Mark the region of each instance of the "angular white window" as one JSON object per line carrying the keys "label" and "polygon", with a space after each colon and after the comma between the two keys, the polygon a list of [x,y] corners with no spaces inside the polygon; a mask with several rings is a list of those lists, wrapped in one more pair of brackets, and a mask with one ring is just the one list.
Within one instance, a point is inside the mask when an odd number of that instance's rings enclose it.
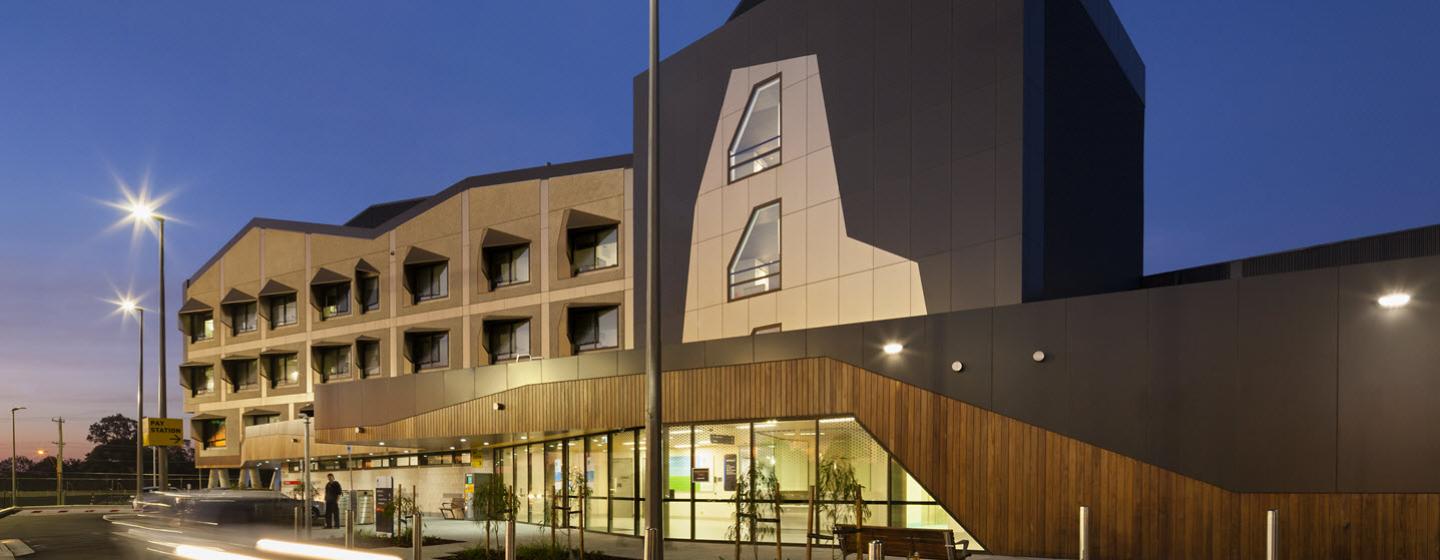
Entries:
{"label": "angular white window", "polygon": [[736,249],[729,267],[729,296],[731,300],[752,296],[780,289],[781,257],[780,203],[777,201],[758,208],[753,211],[743,235]]}
{"label": "angular white window", "polygon": [[733,182],[776,166],[780,165],[781,129],[781,79],[777,76],[754,88],[729,150],[729,181]]}

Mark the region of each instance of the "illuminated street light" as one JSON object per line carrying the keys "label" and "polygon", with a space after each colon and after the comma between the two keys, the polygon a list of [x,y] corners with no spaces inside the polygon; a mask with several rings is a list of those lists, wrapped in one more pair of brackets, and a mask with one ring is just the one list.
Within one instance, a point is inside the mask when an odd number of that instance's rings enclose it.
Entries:
{"label": "illuminated street light", "polygon": [[18,454],[16,446],[16,437],[15,422],[16,412],[22,410],[26,410],[28,407],[14,407],[11,409],[12,425],[12,446],[11,469],[11,492],[10,494],[12,507],[18,507],[18,500],[16,476]]}
{"label": "illuminated street light", "polygon": [[[142,186],[137,194],[132,194],[127,188],[121,187],[126,202],[111,205],[127,212],[129,220],[138,228],[143,226],[156,232],[158,244],[159,275],[158,304],[159,323],[158,358],[158,418],[166,418],[168,413],[166,380],[167,376],[166,335],[166,324],[165,227],[166,217],[158,211],[167,197],[149,198],[146,187]],[[168,488],[168,453],[161,449],[157,456],[155,468],[158,488],[163,490]],[[137,488],[137,500],[140,495]]]}
{"label": "illuminated street light", "polygon": [[[131,506],[138,508],[139,503],[142,498],[144,470],[143,460],[144,454],[144,443],[140,432],[144,417],[143,392],[144,374],[144,310],[133,297],[127,295],[122,297],[117,303],[119,311],[123,314],[136,317],[138,321],[137,380],[137,400],[135,464],[136,477],[134,501]],[[146,216],[151,215],[147,207]]]}

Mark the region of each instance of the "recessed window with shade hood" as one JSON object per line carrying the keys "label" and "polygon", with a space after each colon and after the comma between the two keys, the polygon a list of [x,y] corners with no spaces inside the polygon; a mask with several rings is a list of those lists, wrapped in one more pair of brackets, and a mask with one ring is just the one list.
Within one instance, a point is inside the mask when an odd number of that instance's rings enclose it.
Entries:
{"label": "recessed window with shade hood", "polygon": [[569,309],[569,328],[573,351],[577,354],[587,351],[615,348],[619,346],[619,306],[607,306],[605,307],[579,307]]}
{"label": "recessed window with shade hood", "polygon": [[272,388],[296,385],[300,381],[297,354],[282,354],[266,356],[266,370],[270,380]]}

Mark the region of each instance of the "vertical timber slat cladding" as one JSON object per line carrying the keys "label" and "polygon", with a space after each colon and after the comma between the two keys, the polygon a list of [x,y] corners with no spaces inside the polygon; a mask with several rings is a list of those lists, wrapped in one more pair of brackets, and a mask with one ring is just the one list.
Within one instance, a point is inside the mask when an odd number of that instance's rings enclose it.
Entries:
{"label": "vertical timber slat cladding", "polygon": [[[1098,559],[1263,558],[1266,509],[1280,509],[1283,559],[1440,558],[1440,494],[1278,494],[1236,493],[829,358],[804,359],[666,372],[665,377],[665,422],[686,423],[853,414],[881,445],[993,554],[1073,558],[1078,552],[1078,507],[1091,507],[1093,555]],[[643,375],[631,375],[524,386],[355,433],[349,427],[319,430],[321,442],[366,444],[378,440],[394,440],[541,431],[593,431],[634,427],[643,424]],[[506,411],[493,411],[496,402],[506,403]]]}

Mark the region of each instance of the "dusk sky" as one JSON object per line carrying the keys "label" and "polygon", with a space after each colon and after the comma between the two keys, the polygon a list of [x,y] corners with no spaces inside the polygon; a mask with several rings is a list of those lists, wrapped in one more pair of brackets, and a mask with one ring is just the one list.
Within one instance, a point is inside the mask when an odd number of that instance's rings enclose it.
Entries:
{"label": "dusk sky", "polygon": [[[646,64],[645,1],[548,1],[539,2],[267,2],[234,4],[73,2],[0,4],[0,258],[6,269],[0,277],[0,408],[27,406],[19,423],[21,453],[53,448],[53,416],[66,416],[68,455],[83,453],[85,426],[110,412],[134,416],[136,329],[111,312],[116,290],[146,294],[146,306],[155,306],[155,239],[113,227],[122,214],[103,203],[121,198],[120,184],[148,184],[167,196],[170,310],[179,309],[182,282],[253,216],[339,223],[373,202],[432,194],[468,175],[628,152],[631,148],[631,79]],[[1148,67],[1145,271],[1155,272],[1440,222],[1439,103],[1439,2],[1406,0],[1361,5],[1350,2],[1168,2],[1112,0]],[[735,0],[665,1],[663,48],[670,53],[722,24]],[[182,398],[174,377],[182,343],[170,319],[170,414],[180,415]],[[154,316],[147,317],[147,413],[154,414]]]}

